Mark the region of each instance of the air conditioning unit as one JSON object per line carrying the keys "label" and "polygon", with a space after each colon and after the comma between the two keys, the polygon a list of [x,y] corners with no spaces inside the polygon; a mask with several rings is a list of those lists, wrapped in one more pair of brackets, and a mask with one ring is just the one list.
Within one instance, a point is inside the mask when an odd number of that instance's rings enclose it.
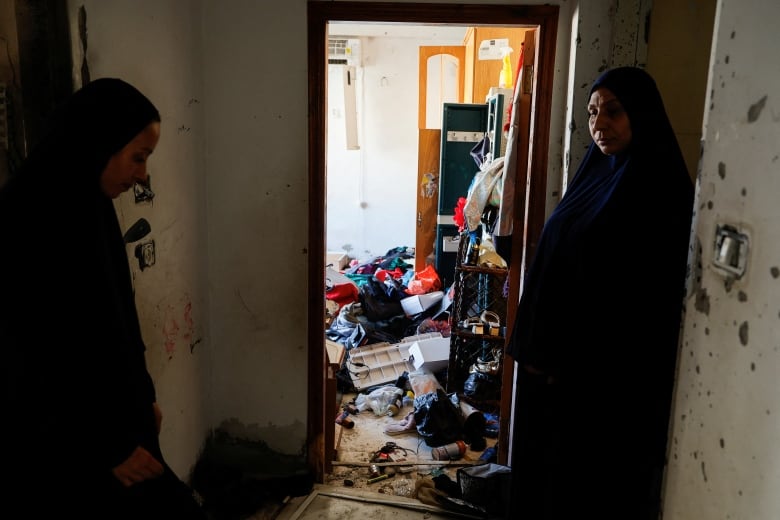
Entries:
{"label": "air conditioning unit", "polygon": [[328,64],[341,64],[353,66],[360,66],[361,52],[360,39],[333,38],[328,39]]}

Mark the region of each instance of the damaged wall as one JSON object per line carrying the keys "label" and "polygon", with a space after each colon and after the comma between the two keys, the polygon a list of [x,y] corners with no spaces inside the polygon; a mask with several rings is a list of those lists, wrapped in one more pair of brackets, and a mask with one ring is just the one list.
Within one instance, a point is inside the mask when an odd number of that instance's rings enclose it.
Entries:
{"label": "damaged wall", "polygon": [[[157,247],[156,265],[142,271],[134,265],[135,284],[150,367],[165,415],[161,440],[173,468],[184,477],[193,468],[211,428],[219,428],[234,437],[261,442],[277,452],[298,456],[305,446],[306,424],[307,204],[307,138],[306,1],[279,2],[271,25],[266,2],[197,0],[89,0],[69,3],[72,25],[76,25],[80,6],[87,12],[87,60],[92,78],[115,75],[133,82],[159,106],[163,117],[161,141],[150,163],[154,200],[137,206],[127,193],[118,203],[124,228],[142,216],[150,220]],[[770,447],[778,435],[774,377],[777,372],[778,265],[777,206],[771,196],[778,191],[778,105],[774,97],[780,90],[772,21],[780,18],[775,2],[723,0],[713,55],[696,229],[702,269],[688,300],[665,518],[741,517],[774,518],[780,514],[780,504],[773,493],[780,479]],[[601,23],[595,20],[572,29],[575,3],[563,0],[561,6],[554,92],[550,158],[551,174],[561,177],[567,106],[576,111],[585,104],[566,93],[592,81],[603,50],[590,54]],[[751,246],[746,277],[728,284],[711,266],[715,227],[720,223],[732,224],[749,235]],[[82,50],[74,43],[74,77],[79,74]],[[575,39],[583,49],[568,56]],[[620,3],[603,1],[598,9]]]}
{"label": "damaged wall", "polygon": [[[780,371],[780,212],[777,197],[780,192],[780,68],[778,64],[777,22],[780,18],[780,3],[770,0],[745,2],[722,0],[718,3],[705,116],[695,223],[696,268],[687,302],[667,480],[664,518],[685,520],[693,518],[740,518],[767,519],[780,517],[780,457],[776,446],[780,435],[777,376]],[[734,280],[714,264],[720,250],[715,245],[717,227],[727,224],[749,239],[743,276]]]}
{"label": "damaged wall", "polygon": [[87,0],[68,2],[72,46],[74,84],[80,87],[83,77],[119,77],[135,85],[155,103],[161,114],[161,136],[158,146],[149,161],[149,174],[154,198],[137,203],[132,190],[120,196],[115,203],[122,228],[126,229],[139,218],[147,218],[152,232],[143,242],[153,241],[155,252],[153,265],[142,269],[131,245],[128,249],[148,366],[156,385],[157,395],[163,414],[161,441],[168,463],[183,478],[188,478],[208,432],[208,367],[212,364],[208,347],[206,245],[204,168],[203,81],[199,52],[201,43],[199,2],[188,0],[169,2],[122,0]]}

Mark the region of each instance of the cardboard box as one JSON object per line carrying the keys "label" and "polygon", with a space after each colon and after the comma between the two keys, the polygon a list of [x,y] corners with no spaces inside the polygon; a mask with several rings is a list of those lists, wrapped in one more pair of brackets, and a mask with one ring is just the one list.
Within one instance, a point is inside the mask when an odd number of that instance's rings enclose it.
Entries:
{"label": "cardboard box", "polygon": [[450,338],[440,337],[442,338],[433,338],[415,341],[409,348],[409,360],[415,370],[422,370],[434,373],[438,372],[448,367],[449,363],[450,349]]}
{"label": "cardboard box", "polygon": [[441,301],[444,295],[443,291],[435,291],[433,292],[404,298],[400,300],[403,310],[407,316],[413,316],[422,312],[430,308],[437,303]]}
{"label": "cardboard box", "polygon": [[326,253],[325,265],[327,266],[331,265],[335,270],[339,271],[343,271],[347,266],[349,262],[349,258],[347,254],[339,252],[330,252],[330,251]]}

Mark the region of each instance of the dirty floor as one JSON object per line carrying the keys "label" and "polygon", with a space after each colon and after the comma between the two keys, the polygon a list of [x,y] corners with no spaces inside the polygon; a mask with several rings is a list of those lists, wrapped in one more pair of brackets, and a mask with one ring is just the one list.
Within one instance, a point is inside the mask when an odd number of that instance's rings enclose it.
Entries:
{"label": "dirty floor", "polygon": [[[305,520],[311,518],[370,519],[374,520],[395,519],[412,519],[463,518],[476,517],[468,512],[442,508],[436,501],[433,477],[447,475],[453,485],[457,485],[457,468],[483,463],[478,459],[483,452],[467,449],[463,456],[455,460],[435,460],[431,449],[415,430],[393,435],[385,433],[386,427],[399,424],[414,409],[408,404],[393,416],[378,416],[369,409],[348,417],[355,425],[349,428],[335,424],[336,454],[332,471],[321,485],[317,485],[309,496],[291,498],[281,504],[271,503],[247,520]],[[342,405],[354,402],[355,394],[344,394],[341,398]],[[376,464],[376,455],[384,450],[389,458],[385,462]],[[495,445],[495,439],[485,438],[488,447]]]}

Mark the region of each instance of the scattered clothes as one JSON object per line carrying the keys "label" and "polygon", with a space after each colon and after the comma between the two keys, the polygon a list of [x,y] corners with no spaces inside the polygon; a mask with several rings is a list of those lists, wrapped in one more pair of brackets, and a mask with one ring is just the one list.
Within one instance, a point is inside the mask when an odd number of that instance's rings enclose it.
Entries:
{"label": "scattered clothes", "polygon": [[416,424],[414,416],[414,410],[411,410],[401,421],[387,425],[384,432],[389,435],[397,435],[408,432],[416,432]]}

